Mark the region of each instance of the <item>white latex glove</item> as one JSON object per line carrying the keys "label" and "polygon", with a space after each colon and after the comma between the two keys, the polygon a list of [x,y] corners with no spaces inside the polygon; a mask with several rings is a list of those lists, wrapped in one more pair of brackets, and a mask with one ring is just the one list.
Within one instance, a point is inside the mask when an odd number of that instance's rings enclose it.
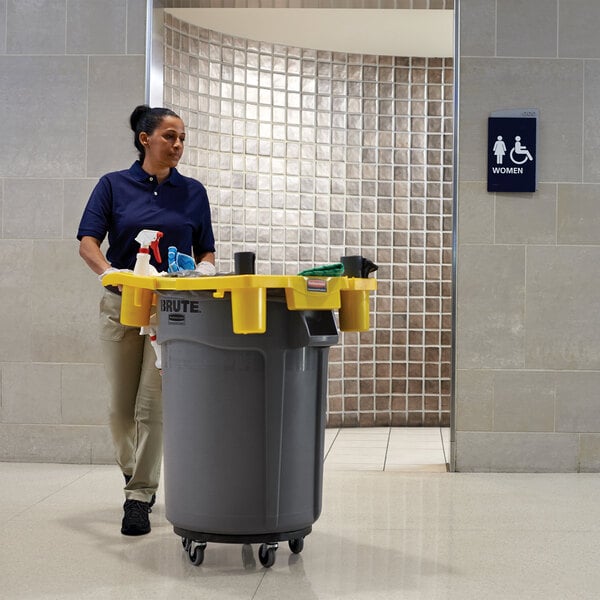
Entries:
{"label": "white latex glove", "polygon": [[215,266],[211,263],[207,261],[201,261],[196,267],[195,271],[203,275],[208,276],[212,276],[216,275],[216,270]]}
{"label": "white latex glove", "polygon": [[120,270],[115,268],[111,266],[99,275],[98,276],[99,281],[102,281],[103,277],[109,273],[118,271]]}

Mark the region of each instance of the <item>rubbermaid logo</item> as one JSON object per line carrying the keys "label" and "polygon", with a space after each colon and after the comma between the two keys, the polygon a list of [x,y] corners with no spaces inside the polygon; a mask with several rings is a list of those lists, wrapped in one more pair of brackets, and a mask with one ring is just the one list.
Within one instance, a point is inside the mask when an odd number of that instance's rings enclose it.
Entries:
{"label": "rubbermaid logo", "polygon": [[176,324],[184,324],[185,322],[185,315],[183,314],[172,313],[168,315],[168,319],[169,323]]}
{"label": "rubbermaid logo", "polygon": [[327,281],[322,279],[308,279],[306,283],[307,285],[307,291],[312,292],[327,292]]}

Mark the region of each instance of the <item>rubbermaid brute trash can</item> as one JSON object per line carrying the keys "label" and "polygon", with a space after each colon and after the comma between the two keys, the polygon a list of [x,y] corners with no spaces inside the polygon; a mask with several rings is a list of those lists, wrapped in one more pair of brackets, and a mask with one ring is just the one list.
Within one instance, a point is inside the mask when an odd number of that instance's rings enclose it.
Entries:
{"label": "rubbermaid brute trash can", "polygon": [[340,307],[340,328],[348,330],[368,330],[369,291],[375,289],[375,280],[246,275],[196,278],[142,277],[119,273],[104,284],[124,284],[121,320],[135,325],[147,317],[136,312],[145,303],[126,299],[129,287],[136,288],[136,294],[158,293],[158,339],[162,350],[164,446],[164,474],[166,514],[194,565],[202,563],[207,542],[260,543],[259,558],[264,567],[273,565],[278,541],[287,541],[292,552],[301,552],[304,539],[321,513],[328,356],[329,348],[338,342],[338,331],[331,309]]}
{"label": "rubbermaid brute trash can", "polygon": [[[267,328],[264,334],[233,334],[230,302],[226,299],[216,299],[208,292],[161,292],[158,337],[161,343],[163,364],[165,492],[166,516],[184,540],[200,542],[274,543],[281,540],[292,540],[297,547],[321,513],[323,444],[325,421],[328,353],[329,347],[338,342],[338,333],[331,311],[288,311],[282,293],[267,297]],[[262,562],[273,562],[275,546],[271,545],[258,552]],[[195,309],[184,313],[184,299]],[[196,554],[203,551],[201,547],[192,549]]]}

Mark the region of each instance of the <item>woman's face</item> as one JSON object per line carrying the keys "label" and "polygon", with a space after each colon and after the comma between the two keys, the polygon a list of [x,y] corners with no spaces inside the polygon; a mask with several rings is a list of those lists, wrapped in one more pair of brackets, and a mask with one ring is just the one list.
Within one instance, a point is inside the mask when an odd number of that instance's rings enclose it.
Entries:
{"label": "woman's face", "polygon": [[176,167],[181,157],[184,149],[185,133],[185,128],[183,122],[180,118],[172,116],[165,116],[150,136],[145,132],[140,133],[140,140],[144,146],[145,150],[145,157],[144,162],[152,165],[155,167]]}

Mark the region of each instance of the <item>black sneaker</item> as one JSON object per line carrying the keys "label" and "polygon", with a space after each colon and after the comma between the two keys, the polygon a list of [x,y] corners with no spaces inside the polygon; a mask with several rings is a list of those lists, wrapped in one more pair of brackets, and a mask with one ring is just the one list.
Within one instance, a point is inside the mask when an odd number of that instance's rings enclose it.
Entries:
{"label": "black sneaker", "polygon": [[[153,494],[149,503],[149,512],[152,512],[152,508],[155,503],[156,499],[156,494]],[[131,479],[133,477],[130,475],[124,474],[125,484],[127,485]]]}
{"label": "black sneaker", "polygon": [[121,534],[133,536],[148,534],[151,530],[150,522],[148,517],[149,511],[149,504],[145,502],[129,499],[124,503],[124,516],[122,522]]}

